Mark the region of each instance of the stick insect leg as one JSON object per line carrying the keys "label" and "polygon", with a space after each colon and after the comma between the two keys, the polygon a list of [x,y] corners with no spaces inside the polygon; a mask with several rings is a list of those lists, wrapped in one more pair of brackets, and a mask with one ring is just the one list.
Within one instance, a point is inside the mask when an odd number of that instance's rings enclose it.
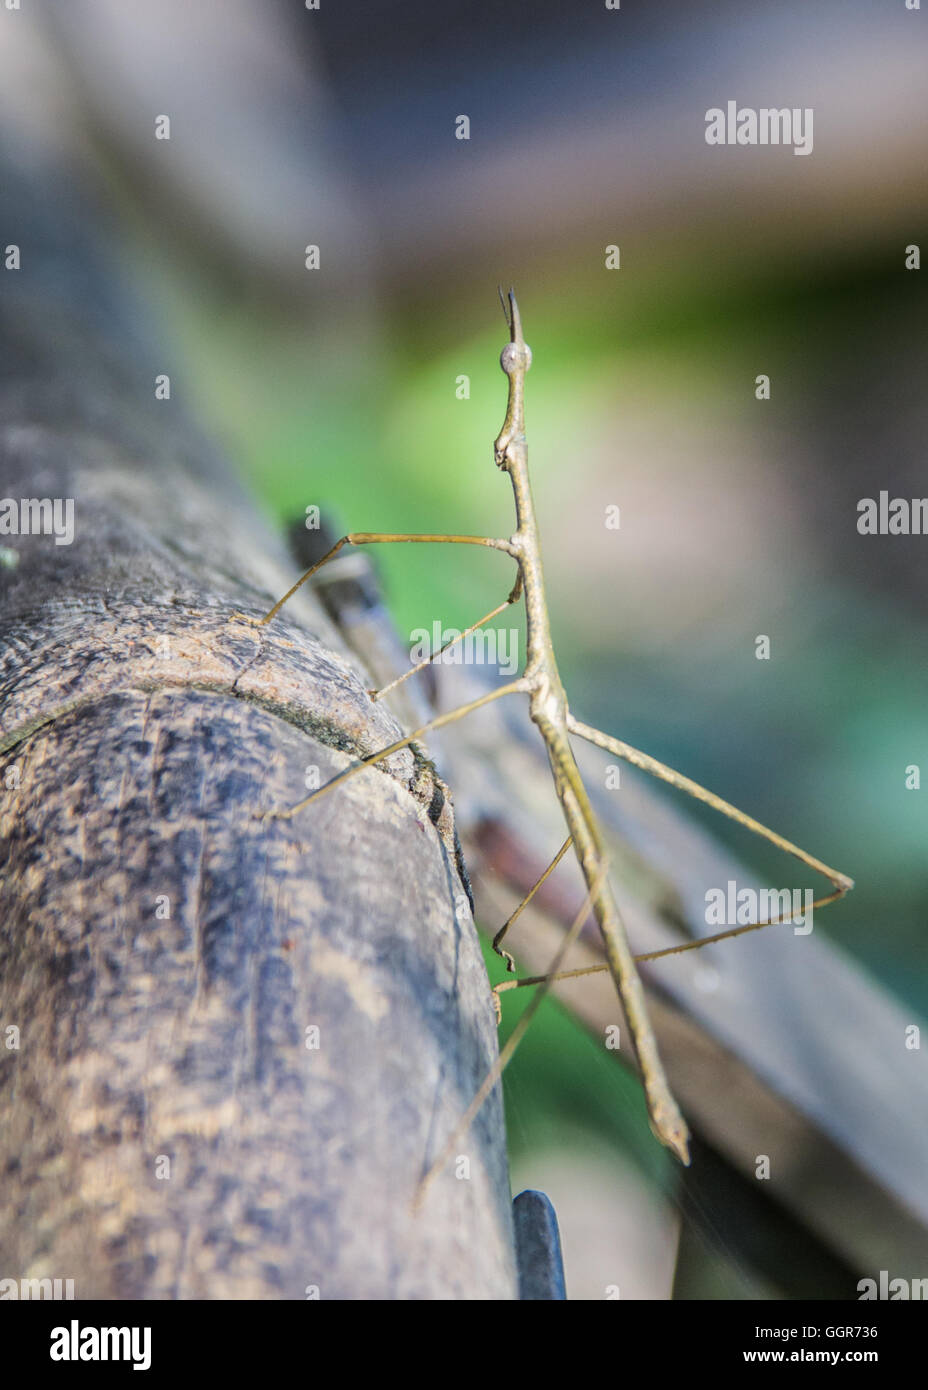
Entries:
{"label": "stick insect leg", "polygon": [[[758,922],[743,925],[704,937],[697,938],[677,945],[634,955],[635,963],[650,962],[671,956],[697,950],[712,944],[758,930],[770,925],[789,923],[792,918],[781,914]],[[552,983],[606,972],[610,969],[605,963],[560,972],[554,978],[548,975],[521,978],[513,981],[505,981],[494,987],[493,993],[497,998],[503,992],[516,988]],[[846,890],[840,890],[815,900],[809,910],[826,905],[841,898]],[[501,1006],[497,1003],[497,1014],[501,1014]]]}
{"label": "stick insect leg", "polygon": [[[793,918],[780,914],[775,917],[725,930],[717,933],[653,951],[634,955],[635,963],[651,962],[671,956],[697,950],[712,944],[758,930],[770,925],[789,923]],[[607,972],[609,967],[603,963],[562,972],[549,983]],[[550,980],[549,976],[535,976],[499,983],[492,992],[497,996],[503,992],[515,988],[540,984]],[[845,889],[816,899],[808,910],[827,905],[843,896]]]}
{"label": "stick insect leg", "polygon": [[379,690],[370,692],[372,700],[376,702],[413,675],[422,670],[442,656],[444,652],[491,620],[520,598],[522,591],[522,576],[519,570],[515,585],[506,600],[443,646],[438,651],[425,658]]}
{"label": "stick insect leg", "polygon": [[[671,956],[697,950],[712,944],[758,930],[770,925],[790,923],[791,917],[780,914],[775,917],[725,930],[705,937],[698,938],[673,946],[634,955],[635,963],[650,962]],[[574,979],[599,973],[607,973],[609,968],[605,963],[560,972],[553,976],[547,975],[521,978],[513,981],[504,981],[493,988],[497,1015],[501,1015],[500,993],[513,989],[544,984],[548,985],[568,979]],[[847,889],[843,888],[815,900],[808,910],[827,905],[843,896]],[[512,960],[508,953],[501,952],[507,959]]]}
{"label": "stick insect leg", "polygon": [[479,545],[500,550],[512,556],[513,552],[510,542],[500,539],[459,535],[390,533],[365,533],[348,533],[338,540],[316,563],[309,568],[283,596],[256,624],[262,626],[268,624],[291,597],[319,570],[327,563],[347,544],[357,545],[387,543],[454,543]]}
{"label": "stick insect leg", "polygon": [[[791,917],[780,914],[775,917],[725,930],[705,937],[698,938],[673,946],[634,955],[635,963],[649,962],[699,949],[712,944],[771,926],[791,922]],[[501,993],[514,988],[546,984],[608,972],[609,966],[600,964],[560,972],[554,976],[547,975],[521,978],[514,981],[505,981],[494,987],[493,992],[497,999]],[[847,889],[842,888],[813,901],[810,910],[827,905],[843,897]],[[497,1003],[497,1014],[501,1014],[501,1006]],[[507,953],[503,952],[508,961],[512,959]]]}
{"label": "stick insect leg", "polygon": [[515,971],[515,963],[511,954],[500,947],[501,942],[521,913],[557,866],[573,843],[572,837],[568,837],[551,862],[512,913],[493,939],[492,944],[493,950],[507,961],[507,971]]}
{"label": "stick insect leg", "polygon": [[474,700],[436,717],[416,730],[390,745],[350,765],[291,808],[285,810],[265,812],[261,818],[276,819],[289,819],[336,786],[389,756],[407,747],[429,732],[451,723],[503,696],[513,693],[524,693],[528,687],[523,677],[493,690]]}
{"label": "stick insect leg", "polygon": [[[833,892],[813,903],[812,907],[823,906],[844,896],[853,886],[853,880],[832,868],[697,783],[622,741],[584,724],[568,714],[568,731],[577,735],[700,801],[759,836],[827,878],[833,886]],[[708,938],[706,942],[738,935],[743,930],[753,930],[768,923],[753,924]]]}
{"label": "stick insect leg", "polygon": [[[414,1212],[420,1207],[428,1187],[453,1154],[455,1147],[478,1113],[511,1059],[547,993],[547,985],[543,984],[518,1021],[494,1064],[484,1079],[468,1109],[452,1133],[441,1152],[420,1181],[412,1204]],[[551,965],[549,977],[555,977],[566,954],[577,937],[590,910],[594,894],[605,878],[607,866],[604,861],[599,876],[587,894],[581,907],[560,945]]]}
{"label": "stick insect leg", "polygon": [[[568,714],[568,730],[702,801],[764,838],[829,879],[834,890],[815,899],[811,906],[812,911],[841,899],[853,886],[853,880],[829,867],[701,786],[640,751],[621,741],[585,725]],[[635,955],[635,963],[649,962],[692,951],[766,927],[791,922],[791,915],[779,914],[756,922],[742,925],[659,950]],[[607,965],[594,965],[550,975],[527,977],[498,984],[493,991],[497,1015],[501,1014],[500,994],[511,989],[552,983],[609,971]],[[567,848],[566,844],[553,863],[519,906],[494,941],[494,947],[552,870]],[[497,952],[506,957],[509,969],[513,969],[512,958],[507,952]]]}

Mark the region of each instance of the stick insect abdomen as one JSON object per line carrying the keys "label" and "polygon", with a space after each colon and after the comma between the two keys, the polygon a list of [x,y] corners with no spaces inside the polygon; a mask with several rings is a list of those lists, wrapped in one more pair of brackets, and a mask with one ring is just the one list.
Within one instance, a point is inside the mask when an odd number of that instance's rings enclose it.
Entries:
{"label": "stick insect abdomen", "polygon": [[591,899],[592,907],[602,935],[607,963],[625,1012],[641,1071],[652,1127],[656,1135],[686,1165],[689,1161],[689,1131],[669,1088],[648,1017],[643,988],[628,940],[623,920],[608,879],[607,857],[595,817],[564,729],[563,738],[553,737],[541,726],[565,818]]}

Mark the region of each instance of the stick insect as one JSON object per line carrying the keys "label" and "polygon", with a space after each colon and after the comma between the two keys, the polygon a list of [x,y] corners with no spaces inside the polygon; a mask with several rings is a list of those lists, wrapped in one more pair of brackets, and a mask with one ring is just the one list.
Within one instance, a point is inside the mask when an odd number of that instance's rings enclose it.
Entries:
{"label": "stick insect", "polygon": [[[832,890],[812,901],[813,910],[840,899],[854,882],[692,780],[620,740],[580,721],[571,712],[558,669],[547,607],[538,527],[529,477],[524,412],[525,378],[532,362],[514,292],[510,289],[507,303],[500,292],[510,338],[499,359],[509,384],[505,420],[494,444],[494,463],[509,476],[515,504],[516,529],[508,539],[466,535],[354,532],[341,537],[258,622],[269,624],[289,599],[346,545],[411,543],[476,545],[502,551],[516,563],[516,580],[506,600],[428,658],[370,696],[377,701],[451,647],[519,601],[525,602],[526,656],[523,675],[429,721],[396,742],[348,766],[294,806],[267,813],[274,818],[291,818],[348,778],[496,699],[515,694],[528,695],[530,716],[544,741],[556,794],[564,816],[567,837],[557,854],[493,940],[494,948],[514,971],[514,960],[501,944],[509,928],[571,847],[575,852],[586,886],[586,897],[545,975],[505,982],[493,991],[498,1014],[500,993],[509,988],[535,984],[537,991],[447,1145],[420,1183],[419,1200],[495,1085],[551,984],[560,979],[609,970],[629,1023],[653,1132],[686,1165],[689,1161],[689,1131],[667,1081],[649,1018],[636,963],[695,949],[786,920],[778,915],[634,957],[610,882],[604,839],[573,753],[571,737],[583,739],[701,801],[827,878]],[[602,936],[606,963],[575,971],[561,971],[562,962],[592,908]]]}

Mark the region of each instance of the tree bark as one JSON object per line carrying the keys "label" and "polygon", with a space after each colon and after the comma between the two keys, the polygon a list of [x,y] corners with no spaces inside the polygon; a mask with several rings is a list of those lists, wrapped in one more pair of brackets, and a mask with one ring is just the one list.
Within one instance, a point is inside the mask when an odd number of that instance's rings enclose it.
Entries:
{"label": "tree bark", "polygon": [[[251,628],[235,612],[260,613],[294,578],[277,542],[212,447],[197,435],[174,401],[154,401],[154,373],[171,369],[150,358],[88,289],[107,280],[106,267],[88,270],[61,224],[23,248],[23,271],[7,274],[0,328],[0,493],[7,498],[75,499],[73,544],[46,534],[0,536],[7,564],[0,571],[0,1173],[0,1272],[6,1277],[74,1277],[77,1298],[506,1298],[515,1296],[513,1240],[499,1087],[416,1217],[409,1210],[417,1181],[460,1117],[497,1052],[492,1005],[441,786],[421,755],[406,751],[339,788],[290,822],[257,817],[304,797],[311,767],[321,779],[401,735],[391,714],[366,696],[365,676],[312,596],[303,592],[267,630]],[[60,235],[69,294],[54,293],[48,235]]]}

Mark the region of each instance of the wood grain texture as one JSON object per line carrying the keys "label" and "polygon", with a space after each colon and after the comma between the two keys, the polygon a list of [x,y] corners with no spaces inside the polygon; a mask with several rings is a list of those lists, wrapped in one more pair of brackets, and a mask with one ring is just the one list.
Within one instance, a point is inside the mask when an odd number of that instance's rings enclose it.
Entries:
{"label": "wood grain texture", "polygon": [[[153,402],[153,375],[117,337],[106,344],[34,286],[20,286],[0,320],[0,495],[75,499],[75,541],[65,547],[46,535],[2,538],[19,561],[0,573],[0,1044],[18,1027],[19,1047],[0,1046],[0,1276],[75,1278],[77,1297],[300,1298],[314,1285],[322,1298],[512,1298],[516,1293],[508,1180],[499,1089],[461,1146],[471,1176],[442,1175],[417,1218],[408,1210],[417,1180],[468,1103],[496,1053],[495,1021],[467,895],[456,868],[448,805],[429,765],[407,750],[345,785],[291,822],[259,820],[257,812],[301,799],[310,766],[322,777],[399,736],[393,715],[367,698],[364,675],[311,595],[301,595],[281,622],[259,633],[233,615],[260,612],[294,577],[270,532],[212,449],[171,402]],[[310,1027],[318,1028],[319,1047],[304,1046]]]}

